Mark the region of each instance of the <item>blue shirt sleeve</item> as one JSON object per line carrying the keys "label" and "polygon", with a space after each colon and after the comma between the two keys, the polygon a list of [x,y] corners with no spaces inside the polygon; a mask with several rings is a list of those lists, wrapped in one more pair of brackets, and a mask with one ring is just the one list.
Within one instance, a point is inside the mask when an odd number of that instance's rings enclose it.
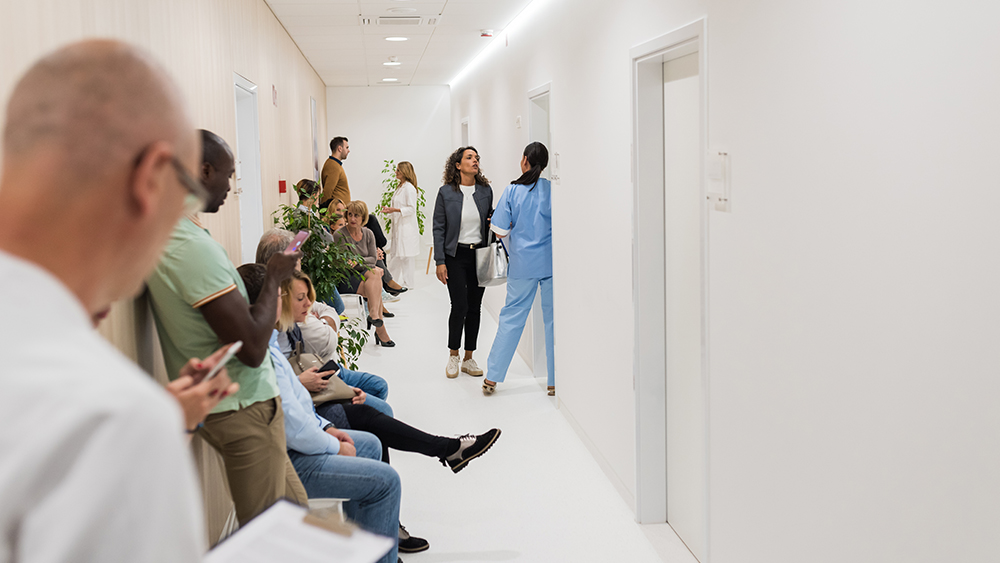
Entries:
{"label": "blue shirt sleeve", "polygon": [[508,185],[504,190],[497,204],[491,219],[491,230],[503,236],[508,235],[513,225],[512,220],[511,200],[511,193],[514,189],[514,185]]}
{"label": "blue shirt sleeve", "polygon": [[336,438],[324,431],[323,427],[329,423],[315,412],[309,393],[295,375],[290,365],[276,345],[276,339],[272,338],[269,351],[271,355],[281,396],[287,447],[305,455],[330,454],[335,455],[339,453],[340,443]]}

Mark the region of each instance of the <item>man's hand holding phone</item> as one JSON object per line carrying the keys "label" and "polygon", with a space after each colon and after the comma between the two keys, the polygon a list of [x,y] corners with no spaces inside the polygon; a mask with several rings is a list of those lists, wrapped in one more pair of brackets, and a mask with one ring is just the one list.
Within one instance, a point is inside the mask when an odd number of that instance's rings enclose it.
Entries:
{"label": "man's hand holding phone", "polygon": [[[166,389],[180,403],[185,419],[185,428],[192,432],[221,400],[239,391],[239,384],[231,381],[224,367],[225,359],[232,346],[224,346],[203,361],[193,357],[181,369],[178,378],[167,385]],[[206,377],[218,366],[213,377]]]}
{"label": "man's hand holding phone", "polygon": [[268,277],[272,278],[279,283],[283,282],[291,277],[293,272],[297,269],[298,263],[302,256],[301,251],[296,251],[289,254],[284,252],[275,253],[269,260],[266,266]]}

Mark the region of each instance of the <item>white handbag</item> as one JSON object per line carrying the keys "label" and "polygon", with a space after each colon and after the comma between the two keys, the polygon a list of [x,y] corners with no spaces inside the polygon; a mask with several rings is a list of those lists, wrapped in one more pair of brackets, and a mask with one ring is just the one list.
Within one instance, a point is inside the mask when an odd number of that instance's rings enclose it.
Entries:
{"label": "white handbag", "polygon": [[491,238],[495,240],[484,247],[476,249],[476,258],[477,276],[480,287],[486,287],[506,284],[509,262],[509,257],[502,239]]}

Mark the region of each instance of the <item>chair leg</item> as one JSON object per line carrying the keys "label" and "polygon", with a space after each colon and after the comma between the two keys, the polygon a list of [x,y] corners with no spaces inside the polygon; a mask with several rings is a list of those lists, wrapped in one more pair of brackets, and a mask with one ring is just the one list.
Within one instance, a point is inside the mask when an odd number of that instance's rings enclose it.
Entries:
{"label": "chair leg", "polygon": [[429,252],[426,271],[425,270],[425,275],[430,273],[429,272],[429,268],[431,264],[431,260],[433,255],[433,247],[429,248]]}

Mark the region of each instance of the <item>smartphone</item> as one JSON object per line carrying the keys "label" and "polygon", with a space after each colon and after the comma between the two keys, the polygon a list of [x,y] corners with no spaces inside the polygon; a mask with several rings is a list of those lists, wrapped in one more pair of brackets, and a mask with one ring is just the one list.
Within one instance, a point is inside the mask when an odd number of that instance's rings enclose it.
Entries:
{"label": "smartphone", "polygon": [[243,343],[242,341],[237,341],[229,346],[229,347],[219,361],[209,372],[203,379],[202,381],[208,381],[215,377],[219,372],[232,358],[242,347]]}
{"label": "smartphone", "polygon": [[328,380],[334,376],[339,374],[340,367],[334,360],[329,361],[320,368],[319,372],[333,371],[335,373],[328,374],[321,379]]}
{"label": "smartphone", "polygon": [[289,245],[284,251],[285,254],[291,254],[299,250],[299,249],[305,241],[311,234],[309,231],[302,230],[297,233],[295,237]]}

